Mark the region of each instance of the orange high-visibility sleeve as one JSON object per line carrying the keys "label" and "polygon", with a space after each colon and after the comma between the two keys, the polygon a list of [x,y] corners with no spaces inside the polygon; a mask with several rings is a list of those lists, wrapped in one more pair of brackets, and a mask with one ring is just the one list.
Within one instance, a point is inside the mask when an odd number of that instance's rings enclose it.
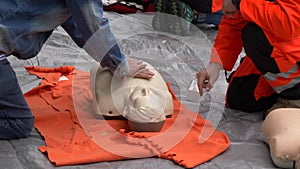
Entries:
{"label": "orange high-visibility sleeve", "polygon": [[245,1],[241,1],[240,8],[242,16],[247,20],[255,23],[265,31],[283,39],[289,39],[300,35],[300,13],[299,15],[300,7],[300,0],[277,0],[276,2],[272,2],[264,0],[247,0]]}
{"label": "orange high-visibility sleeve", "polygon": [[300,13],[299,15],[300,7],[300,0],[277,0],[276,2],[272,2],[263,0],[248,0],[246,1],[241,1],[241,13],[244,18],[245,19],[256,24],[263,29],[264,32],[270,43],[274,48],[271,57],[274,58],[281,72],[285,72],[289,70],[299,61],[300,57]]}
{"label": "orange high-visibility sleeve", "polygon": [[231,18],[227,17],[224,15],[219,26],[218,34],[217,34],[213,48],[211,52],[211,57],[210,62],[213,62],[218,63],[222,65],[224,69],[230,71],[233,67],[239,55],[242,50],[242,45],[243,47],[241,36],[241,31],[245,26],[248,22],[243,19],[244,18],[239,17]]}

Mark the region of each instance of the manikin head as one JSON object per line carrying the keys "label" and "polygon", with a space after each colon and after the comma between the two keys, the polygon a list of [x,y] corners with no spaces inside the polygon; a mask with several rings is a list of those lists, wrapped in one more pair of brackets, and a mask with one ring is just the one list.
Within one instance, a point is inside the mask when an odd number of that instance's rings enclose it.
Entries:
{"label": "manikin head", "polygon": [[300,119],[300,108],[280,108],[271,111],[267,116],[262,125],[261,129],[266,141],[269,145],[272,159],[275,164],[279,167],[284,168],[293,168],[294,161],[300,161],[300,131],[299,133],[300,125],[299,121]]}
{"label": "manikin head", "polygon": [[173,104],[172,97],[164,80],[156,70],[148,64],[146,67],[156,74],[151,79],[131,78],[127,77],[123,78],[114,77],[111,73],[108,68],[101,67],[100,64],[96,64],[91,70],[91,87],[93,95],[93,104],[95,113],[104,117],[105,118],[113,119],[122,117],[128,119],[128,123],[131,130],[138,131],[160,131],[167,116],[171,115],[173,112]]}

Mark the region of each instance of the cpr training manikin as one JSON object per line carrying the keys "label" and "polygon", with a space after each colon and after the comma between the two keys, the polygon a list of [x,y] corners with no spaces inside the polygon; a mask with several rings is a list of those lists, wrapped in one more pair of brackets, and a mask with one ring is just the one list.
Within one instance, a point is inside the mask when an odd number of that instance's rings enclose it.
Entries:
{"label": "cpr training manikin", "polygon": [[152,78],[148,79],[125,77],[122,78],[113,76],[109,69],[103,67],[98,63],[97,63],[90,69],[91,76],[91,80],[90,82],[93,95],[93,108],[96,114],[99,115],[105,119],[113,119],[124,118],[128,119],[129,128],[133,131],[150,132],[155,132],[160,131],[166,118],[172,115],[174,110],[172,96],[169,91],[166,83],[158,71],[154,69],[151,65],[147,63],[147,68],[155,74]]}
{"label": "cpr training manikin", "polygon": [[271,157],[275,165],[281,168],[300,168],[300,122],[299,124],[300,118],[300,109],[296,108],[280,108],[272,111],[267,115],[261,127],[262,132],[264,137],[270,148]]}

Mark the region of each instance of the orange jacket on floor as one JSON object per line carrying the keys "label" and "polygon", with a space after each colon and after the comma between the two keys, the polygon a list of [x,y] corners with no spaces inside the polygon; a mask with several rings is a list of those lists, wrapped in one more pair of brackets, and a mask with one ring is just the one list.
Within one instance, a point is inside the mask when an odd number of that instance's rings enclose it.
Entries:
{"label": "orange jacket on floor", "polygon": [[77,70],[70,66],[65,66],[56,68],[26,67],[27,71],[37,76],[42,79],[40,86],[33,89],[24,95],[35,117],[35,126],[44,138],[47,145],[39,147],[40,151],[47,153],[49,160],[58,166],[65,165],[82,164],[96,162],[121,160],[154,156],[172,160],[178,164],[187,168],[191,168],[210,160],[226,150],[230,146],[230,141],[225,133],[218,131],[212,126],[211,122],[204,119],[197,113],[189,110],[177,100],[170,87],[169,89],[173,96],[174,112],[172,118],[167,118],[164,126],[161,132],[127,132],[129,128],[126,120],[105,120],[97,119],[93,116],[92,107],[92,95],[89,87],[90,77],[88,73]]}
{"label": "orange jacket on floor", "polygon": [[[282,87],[290,83],[295,77],[300,77],[300,68],[296,63],[300,61],[300,1],[296,0],[276,0],[276,2],[272,2],[264,0],[241,0],[240,9],[241,14],[240,17],[230,18],[224,16],[219,26],[219,31],[216,38],[210,61],[213,62],[220,63],[226,71],[231,71],[243,47],[241,35],[241,30],[250,22],[254,22],[260,27],[261,27],[270,43],[274,48],[271,57],[274,58],[281,72],[283,72],[283,76],[278,76],[278,78],[274,80],[267,80],[265,84],[269,84],[274,89]],[[252,69],[245,70],[244,75],[255,73],[259,73],[253,63],[250,63]],[[283,77],[288,73],[289,77]],[[262,97],[258,94],[256,94],[258,98]],[[263,91],[256,91],[259,93],[263,93]]]}

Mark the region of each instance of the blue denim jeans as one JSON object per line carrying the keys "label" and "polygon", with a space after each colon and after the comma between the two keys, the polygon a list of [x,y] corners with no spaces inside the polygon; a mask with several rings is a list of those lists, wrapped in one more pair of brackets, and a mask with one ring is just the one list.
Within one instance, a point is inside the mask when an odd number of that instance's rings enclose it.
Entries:
{"label": "blue denim jeans", "polygon": [[0,139],[13,139],[27,137],[33,128],[33,124],[34,120],[30,109],[27,104],[20,88],[17,80],[16,75],[9,63],[5,58],[0,61],[0,118]]}
{"label": "blue denim jeans", "polygon": [[218,11],[214,13],[199,13],[198,15],[197,22],[200,23],[212,24],[216,26],[219,26],[220,23],[223,15],[222,11]]}
{"label": "blue denim jeans", "polygon": [[210,24],[212,24],[216,26],[219,26],[220,23],[223,16],[223,15],[222,11],[218,11],[218,12],[206,14],[205,23]]}
{"label": "blue denim jeans", "polygon": [[122,75],[130,69],[116,42],[116,40],[110,29],[109,23],[107,19],[103,17],[103,8],[101,0],[1,0],[0,11],[0,53],[6,54],[6,56],[13,55],[21,59],[27,59],[36,56],[41,49],[43,45],[56,27],[61,26],[65,29],[76,43],[87,51],[95,60],[100,62],[104,66],[108,67],[116,73]]}

